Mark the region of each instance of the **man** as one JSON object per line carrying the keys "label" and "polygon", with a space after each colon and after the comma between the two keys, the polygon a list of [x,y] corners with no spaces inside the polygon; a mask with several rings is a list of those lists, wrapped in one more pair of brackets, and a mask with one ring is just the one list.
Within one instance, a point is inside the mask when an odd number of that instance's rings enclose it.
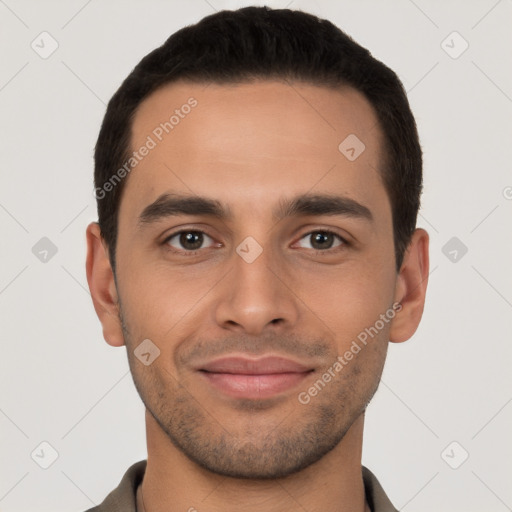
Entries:
{"label": "man", "polygon": [[254,7],[217,13],[179,31],[140,62],[110,101],[96,147],[95,187],[100,222],[88,225],[87,278],[106,342],[113,346],[125,345],[135,385],[146,407],[148,459],[132,465],[117,488],[94,511],[349,511],[354,512],[395,510],[374,475],[361,465],[364,412],[379,384],[389,341],[402,342],[413,336],[422,315],[428,275],[428,234],[415,226],[422,184],[422,157],[415,124],[402,85],[394,73],[329,22],[298,11]]}

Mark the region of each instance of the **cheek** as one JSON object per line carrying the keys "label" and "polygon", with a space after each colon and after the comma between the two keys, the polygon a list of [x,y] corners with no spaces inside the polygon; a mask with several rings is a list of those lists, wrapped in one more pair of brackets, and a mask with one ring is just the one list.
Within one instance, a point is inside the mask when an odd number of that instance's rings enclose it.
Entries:
{"label": "cheek", "polygon": [[297,272],[295,276],[295,285],[293,289],[297,290],[297,294],[306,306],[305,311],[312,312],[312,321],[322,322],[338,340],[340,350],[366,328],[374,325],[379,319],[381,314],[385,314],[392,305],[394,286],[394,279],[393,274],[388,265],[383,265],[378,262],[370,265],[360,261],[355,261],[348,265],[343,265],[336,267],[325,267],[307,275]]}
{"label": "cheek", "polygon": [[154,341],[162,350],[172,345],[172,339],[180,339],[190,335],[191,318],[196,328],[198,318],[206,319],[205,300],[223,274],[222,272],[213,272],[195,271],[188,267],[170,269],[168,263],[137,264],[134,259],[131,266],[125,265],[119,272],[120,293],[124,315],[133,342],[139,342],[147,338]]}

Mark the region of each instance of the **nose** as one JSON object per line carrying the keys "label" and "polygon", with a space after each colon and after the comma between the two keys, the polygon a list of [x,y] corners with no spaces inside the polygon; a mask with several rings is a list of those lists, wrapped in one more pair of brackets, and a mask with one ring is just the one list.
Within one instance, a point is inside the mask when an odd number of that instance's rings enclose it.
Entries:
{"label": "nose", "polygon": [[215,314],[217,324],[222,328],[237,332],[242,332],[254,335],[260,335],[269,329],[287,330],[293,327],[297,321],[299,315],[298,298],[293,292],[293,286],[283,265],[278,263],[273,257],[271,251],[264,248],[262,252],[254,261],[250,262],[235,252],[233,256],[233,262],[231,270],[221,282],[218,292]]}

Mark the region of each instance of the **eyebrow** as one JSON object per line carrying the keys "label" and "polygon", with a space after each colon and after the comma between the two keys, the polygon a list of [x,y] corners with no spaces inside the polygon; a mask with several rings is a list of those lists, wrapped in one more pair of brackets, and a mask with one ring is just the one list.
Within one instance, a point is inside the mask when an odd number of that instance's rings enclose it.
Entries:
{"label": "eyebrow", "polygon": [[[336,215],[359,219],[373,222],[373,216],[369,208],[350,198],[342,196],[326,194],[303,194],[289,199],[281,199],[273,212],[273,217],[277,220],[281,220],[287,217],[300,216],[309,216]],[[229,207],[223,205],[217,200],[203,196],[172,194],[165,193],[161,195],[152,203],[145,207],[139,216],[138,223],[141,228],[173,216],[188,215],[201,215],[226,220],[233,219],[233,214]]]}

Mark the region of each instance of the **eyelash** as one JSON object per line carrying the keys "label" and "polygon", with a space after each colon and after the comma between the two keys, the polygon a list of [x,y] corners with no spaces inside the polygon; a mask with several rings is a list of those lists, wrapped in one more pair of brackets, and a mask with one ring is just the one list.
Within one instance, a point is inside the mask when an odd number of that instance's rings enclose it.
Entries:
{"label": "eyelash", "polygon": [[[337,246],[322,250],[316,249],[310,249],[316,254],[327,254],[345,249],[351,245],[348,241],[337,233],[328,229],[318,229],[306,233],[299,238],[299,240],[317,233],[332,235],[340,240],[341,244]],[[169,241],[175,237],[184,233],[197,233],[205,235],[213,240],[213,238],[203,231],[198,229],[184,229],[171,234],[161,243],[166,247],[168,251],[177,254],[184,254],[189,257],[195,255],[203,249],[191,250],[178,250],[168,244]]]}

